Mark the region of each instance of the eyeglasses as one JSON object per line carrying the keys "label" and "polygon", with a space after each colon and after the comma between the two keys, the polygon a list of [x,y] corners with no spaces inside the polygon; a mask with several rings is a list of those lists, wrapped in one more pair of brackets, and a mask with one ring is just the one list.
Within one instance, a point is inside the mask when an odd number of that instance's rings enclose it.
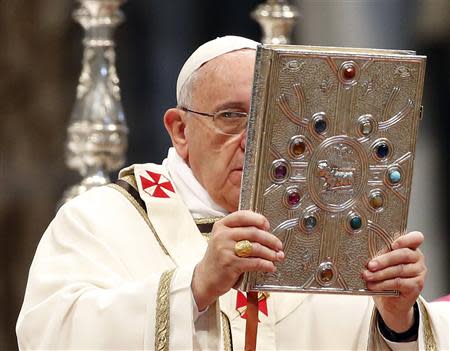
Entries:
{"label": "eyeglasses", "polygon": [[233,135],[239,134],[244,131],[247,126],[248,117],[248,113],[239,111],[233,111],[227,110],[219,111],[212,113],[208,113],[195,111],[184,107],[177,107],[185,112],[189,112],[197,114],[201,116],[212,117],[214,122],[214,126],[221,132],[226,134]]}

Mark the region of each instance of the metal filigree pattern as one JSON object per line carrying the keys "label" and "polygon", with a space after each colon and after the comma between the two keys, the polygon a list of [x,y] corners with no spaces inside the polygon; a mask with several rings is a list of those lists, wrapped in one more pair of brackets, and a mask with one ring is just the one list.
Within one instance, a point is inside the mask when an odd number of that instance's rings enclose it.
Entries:
{"label": "metal filigree pattern", "polygon": [[[410,52],[266,45],[258,48],[247,144],[240,208],[263,213],[269,220],[274,233],[283,241],[286,258],[284,263],[278,265],[277,274],[247,273],[243,283],[244,289],[370,294],[360,276],[367,260],[390,248],[390,243],[405,232],[414,155],[423,86],[425,59]],[[397,292],[382,292],[390,295]]]}

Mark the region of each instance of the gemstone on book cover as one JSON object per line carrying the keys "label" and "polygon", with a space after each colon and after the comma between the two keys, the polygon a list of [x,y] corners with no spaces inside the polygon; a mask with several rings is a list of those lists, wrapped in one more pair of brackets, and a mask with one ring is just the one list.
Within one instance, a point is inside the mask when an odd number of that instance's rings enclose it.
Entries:
{"label": "gemstone on book cover", "polygon": [[369,202],[370,206],[374,209],[379,209],[383,207],[384,202],[384,198],[383,194],[379,191],[374,191],[370,194],[369,198]]}
{"label": "gemstone on book cover", "polygon": [[389,154],[389,146],[384,142],[380,142],[376,147],[376,153],[378,157],[378,158],[382,159],[386,158]]}
{"label": "gemstone on book cover", "polygon": [[305,153],[306,149],[306,145],[302,137],[296,136],[291,139],[289,147],[290,154],[295,158],[301,157]]}
{"label": "gemstone on book cover", "polygon": [[319,113],[315,113],[312,117],[312,126],[314,131],[318,134],[324,134],[326,131],[328,126],[327,121],[326,113],[324,112],[317,112]]}
{"label": "gemstone on book cover", "polygon": [[391,142],[387,139],[386,138],[382,138],[377,140],[371,145],[371,146],[374,157],[377,161],[381,161],[382,162],[387,160],[393,153],[393,146]]}
{"label": "gemstone on book cover", "polygon": [[377,122],[376,122],[371,114],[366,114],[362,115],[357,119],[357,123],[355,125],[357,134],[360,136],[365,137],[367,138],[375,133],[377,128]]}
{"label": "gemstone on book cover", "polygon": [[356,83],[356,81],[358,73],[357,64],[353,61],[347,61],[341,64],[339,71],[340,75],[341,82],[342,80],[344,84],[348,84],[352,85]]}
{"label": "gemstone on book cover", "polygon": [[327,286],[332,284],[334,282],[336,274],[335,273],[335,269],[332,263],[328,261],[320,264],[317,271],[316,278],[319,283],[323,286]]}
{"label": "gemstone on book cover", "polygon": [[283,159],[277,159],[272,162],[269,172],[269,177],[272,182],[279,184],[285,182],[289,177],[290,167],[288,163]]}
{"label": "gemstone on book cover", "polygon": [[372,124],[370,120],[365,120],[361,122],[360,127],[360,132],[365,136],[366,136],[370,135],[373,129],[373,128]]}
{"label": "gemstone on book cover", "polygon": [[299,206],[301,195],[300,197],[300,192],[298,187],[294,186],[287,189],[285,195],[285,203],[288,207],[293,208],[295,208],[298,204]]}
{"label": "gemstone on book cover", "polygon": [[345,67],[344,67],[343,71],[343,75],[345,79],[349,80],[354,78],[356,74],[356,70],[354,66],[353,65],[349,65]]}
{"label": "gemstone on book cover", "polygon": [[362,220],[360,216],[356,215],[352,215],[349,222],[350,226],[353,230],[357,230],[361,228],[362,226]]}
{"label": "gemstone on book cover", "polygon": [[388,181],[393,185],[400,183],[402,179],[402,175],[400,170],[398,167],[394,167],[388,170]]}
{"label": "gemstone on book cover", "polygon": [[310,216],[306,216],[303,220],[304,225],[306,229],[311,230],[315,228],[317,224],[317,219],[312,215],[308,215]]}
{"label": "gemstone on book cover", "polygon": [[327,125],[325,120],[321,119],[319,119],[315,121],[314,125],[315,131],[319,134],[323,133],[326,129]]}

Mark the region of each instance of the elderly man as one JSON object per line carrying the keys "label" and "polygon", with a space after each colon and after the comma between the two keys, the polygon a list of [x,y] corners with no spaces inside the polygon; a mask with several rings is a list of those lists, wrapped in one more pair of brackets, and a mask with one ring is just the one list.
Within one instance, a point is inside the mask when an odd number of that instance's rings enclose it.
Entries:
{"label": "elderly man", "polygon": [[[149,164],[135,165],[121,171],[117,184],[91,190],[63,206],[43,236],[31,268],[24,304],[16,327],[20,349],[165,349],[183,350],[242,349],[244,344],[245,316],[245,295],[233,289],[244,271],[275,271],[274,263],[284,259],[282,244],[278,238],[270,233],[269,223],[262,215],[246,211],[237,211],[245,147],[247,114],[249,110],[256,42],[240,37],[223,37],[204,44],[187,60],[180,73],[177,84],[178,106],[165,112],[164,122],[174,145],[162,165]],[[262,350],[305,349],[407,349],[449,343],[439,329],[445,326],[423,301],[416,302],[423,287],[426,270],[423,257],[418,248],[424,239],[422,233],[412,232],[392,243],[393,251],[373,259],[362,274],[369,289],[398,289],[401,297],[364,297],[273,293],[260,295],[260,322],[257,348]],[[234,246],[243,239],[252,242],[251,257],[237,257]],[[213,223],[212,230],[204,228]]]}

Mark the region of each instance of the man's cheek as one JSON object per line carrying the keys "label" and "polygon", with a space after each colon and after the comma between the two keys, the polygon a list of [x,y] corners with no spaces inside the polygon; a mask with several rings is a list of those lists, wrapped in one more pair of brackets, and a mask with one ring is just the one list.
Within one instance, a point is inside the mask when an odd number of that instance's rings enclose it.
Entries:
{"label": "man's cheek", "polygon": [[237,187],[240,188],[242,176],[242,171],[240,170],[234,170],[230,173],[229,178],[229,180],[232,185]]}

